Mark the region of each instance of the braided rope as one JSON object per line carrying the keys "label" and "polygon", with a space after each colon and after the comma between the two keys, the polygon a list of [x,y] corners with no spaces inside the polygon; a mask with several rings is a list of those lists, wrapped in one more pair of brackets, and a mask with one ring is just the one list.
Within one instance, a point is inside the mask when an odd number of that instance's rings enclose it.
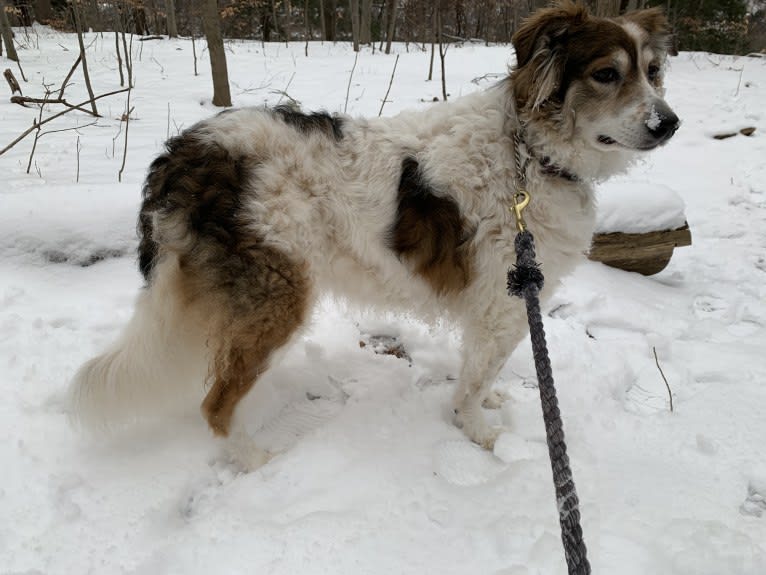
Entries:
{"label": "braided rope", "polygon": [[539,295],[544,279],[535,257],[534,239],[530,232],[522,231],[516,237],[515,243],[517,262],[514,269],[508,271],[508,290],[511,295],[524,298],[526,305],[534,358],[538,380],[548,447],[558,508],[562,539],[569,575],[590,575],[591,570],[580,524],[579,502],[568,458],[563,429],[547,346],[540,308]]}

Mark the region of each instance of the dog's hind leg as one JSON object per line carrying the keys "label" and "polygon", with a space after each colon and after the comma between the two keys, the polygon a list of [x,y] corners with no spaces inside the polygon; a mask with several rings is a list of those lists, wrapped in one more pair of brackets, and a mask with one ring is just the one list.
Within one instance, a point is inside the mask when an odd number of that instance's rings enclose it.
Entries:
{"label": "dog's hind leg", "polygon": [[276,352],[287,344],[306,322],[311,296],[311,289],[304,265],[295,263],[275,249],[260,245],[248,249],[244,257],[241,251],[228,262],[217,262],[217,275],[210,275],[211,289],[206,297],[211,319],[209,343],[212,353],[209,377],[212,384],[202,404],[202,411],[212,431],[219,436],[228,437],[232,429],[232,419],[237,405],[267,369]]}

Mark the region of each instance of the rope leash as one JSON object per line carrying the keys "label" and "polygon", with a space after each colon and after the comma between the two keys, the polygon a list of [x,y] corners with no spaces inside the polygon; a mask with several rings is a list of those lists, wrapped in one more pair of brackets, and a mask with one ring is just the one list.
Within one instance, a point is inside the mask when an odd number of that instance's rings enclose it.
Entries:
{"label": "rope leash", "polygon": [[525,166],[521,165],[519,148],[520,138],[514,133],[516,147],[517,189],[513,196],[513,211],[518,231],[515,241],[517,263],[508,273],[508,293],[525,299],[531,339],[546,432],[546,436],[556,495],[563,546],[569,575],[590,575],[591,569],[580,523],[579,501],[569,463],[561,418],[546,341],[539,300],[539,293],[543,286],[544,278],[536,259],[534,238],[527,229],[521,213],[530,201],[530,194],[517,184],[525,182]]}

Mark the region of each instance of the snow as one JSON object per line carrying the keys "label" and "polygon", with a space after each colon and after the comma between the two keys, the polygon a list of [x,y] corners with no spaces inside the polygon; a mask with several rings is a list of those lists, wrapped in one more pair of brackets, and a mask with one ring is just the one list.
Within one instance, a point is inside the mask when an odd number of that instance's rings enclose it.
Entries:
{"label": "snow", "polygon": [[617,232],[630,233],[641,233],[679,228],[685,224],[685,204],[680,194],[670,187],[656,181],[639,181],[632,175],[616,177],[602,184],[598,190],[597,202],[598,206],[596,226],[596,232],[603,233]]}
{"label": "snow", "polygon": [[[205,52],[200,55],[200,77],[194,78],[189,40],[134,42],[137,81],[124,182],[117,183],[122,139],[117,137],[126,99],[121,95],[99,101],[104,119],[80,131],[80,183],[76,183],[76,132],[51,133],[39,141],[30,176],[25,173],[31,139],[0,157],[0,389],[4,399],[0,405],[0,573],[97,574],[219,573],[336,574],[418,573],[523,575],[563,573],[565,569],[529,342],[523,343],[501,372],[497,388],[512,397],[493,417],[509,426],[492,454],[475,447],[450,423],[449,402],[458,368],[457,337],[446,325],[427,326],[409,317],[364,314],[332,301],[324,302],[307,334],[241,406],[252,432],[266,447],[287,449],[255,472],[243,473],[229,462],[193,405],[157,426],[146,426],[114,436],[86,438],[69,427],[62,399],[76,366],[112,340],[127,320],[141,282],[134,263],[134,223],[144,171],[168,135],[214,112]],[[693,230],[694,246],[678,250],[665,271],[649,279],[586,261],[565,283],[548,307],[545,322],[593,573],[699,575],[763,575],[766,571],[766,465],[766,360],[766,138],[766,61],[686,52],[671,60],[667,78],[668,100],[684,124],[670,143],[603,189],[602,210],[645,225],[674,226],[683,213]],[[226,48],[236,105],[284,101],[283,90],[308,108],[343,109],[354,56],[348,45],[314,43],[289,45],[231,42]],[[20,55],[28,78],[25,94],[41,93],[40,82],[58,82],[76,59],[73,36],[41,29]],[[447,56],[448,89],[453,97],[481,88],[507,68],[508,47],[451,46]],[[424,82],[430,56],[412,44],[394,47],[401,56],[384,114],[428,105],[441,89],[438,81]],[[390,79],[395,56],[362,52],[350,88],[349,113],[376,116]],[[97,93],[119,88],[111,36],[89,35],[89,66]],[[0,145],[10,142],[36,114],[0,99]],[[377,354],[358,345],[362,333],[397,337],[412,360]],[[720,141],[708,137],[716,128],[755,125],[756,133]],[[50,126],[57,129],[89,123],[89,117],[72,113]],[[667,391],[655,364],[653,349],[673,391],[675,412],[669,413]],[[87,99],[78,75],[67,93],[72,102]]]}
{"label": "snow", "polygon": [[662,120],[660,115],[657,111],[654,105],[651,106],[649,118],[646,120],[645,124],[649,130],[653,131],[657,129],[660,125]]}

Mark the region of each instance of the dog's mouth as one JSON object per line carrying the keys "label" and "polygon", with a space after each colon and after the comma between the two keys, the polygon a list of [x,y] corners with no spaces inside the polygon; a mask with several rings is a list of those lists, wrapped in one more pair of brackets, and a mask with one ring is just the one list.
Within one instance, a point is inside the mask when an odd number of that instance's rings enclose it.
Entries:
{"label": "dog's mouth", "polygon": [[604,135],[599,135],[596,140],[601,144],[607,146],[612,146],[625,149],[646,151],[651,150],[659,146],[663,141],[659,140],[637,145],[627,145],[620,142],[611,137]]}

